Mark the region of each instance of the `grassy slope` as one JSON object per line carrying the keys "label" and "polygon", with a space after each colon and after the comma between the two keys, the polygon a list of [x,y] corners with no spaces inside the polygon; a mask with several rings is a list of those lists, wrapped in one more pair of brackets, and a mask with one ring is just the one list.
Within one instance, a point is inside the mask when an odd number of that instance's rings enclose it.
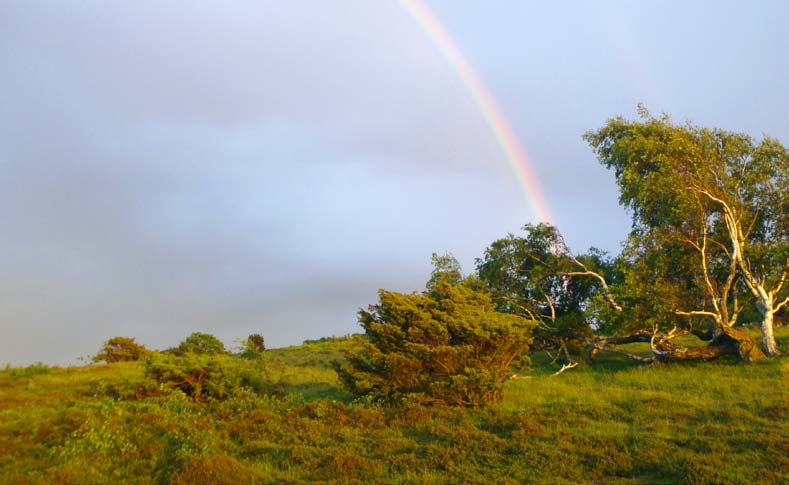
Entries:
{"label": "grassy slope", "polygon": [[[229,455],[236,460],[207,458],[200,463],[201,469],[243,473],[262,483],[297,483],[305,481],[420,483],[786,483],[789,478],[786,379],[787,357],[746,366],[726,360],[707,364],[634,365],[613,356],[593,367],[580,366],[555,378],[544,359],[535,355],[534,368],[508,384],[504,403],[482,410],[407,407],[396,411],[352,404],[341,390],[327,362],[339,357],[347,341],[329,339],[301,346],[267,351],[260,364],[268,395],[246,393],[225,402],[194,404],[179,393],[144,399],[135,398],[135,383],[143,381],[141,364],[130,363],[51,370],[36,367],[0,371],[0,483],[166,483],[199,456]],[[779,329],[780,348],[789,349],[789,329]],[[630,349],[648,354],[646,347],[635,345]]]}

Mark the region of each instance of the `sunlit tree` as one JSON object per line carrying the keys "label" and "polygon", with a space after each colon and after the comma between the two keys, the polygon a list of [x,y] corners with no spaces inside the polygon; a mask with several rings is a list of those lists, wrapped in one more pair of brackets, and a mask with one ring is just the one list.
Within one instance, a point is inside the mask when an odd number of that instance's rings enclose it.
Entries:
{"label": "sunlit tree", "polygon": [[[789,300],[785,283],[789,269],[789,238],[787,234],[789,179],[789,154],[777,140],[766,138],[757,143],[748,135],[686,124],[675,124],[666,116],[654,117],[641,107],[641,121],[612,118],[599,130],[588,132],[585,137],[595,150],[602,164],[614,171],[620,190],[620,201],[633,214],[633,231],[629,242],[636,250],[662,243],[665,259],[680,258],[686,261],[691,253],[694,275],[689,275],[706,294],[692,307],[678,306],[672,310],[675,315],[708,317],[714,322],[716,331],[733,326],[743,308],[741,284],[755,301],[762,316],[761,329],[764,350],[770,355],[779,354],[773,334],[773,317]],[[680,242],[686,249],[676,248]]]}

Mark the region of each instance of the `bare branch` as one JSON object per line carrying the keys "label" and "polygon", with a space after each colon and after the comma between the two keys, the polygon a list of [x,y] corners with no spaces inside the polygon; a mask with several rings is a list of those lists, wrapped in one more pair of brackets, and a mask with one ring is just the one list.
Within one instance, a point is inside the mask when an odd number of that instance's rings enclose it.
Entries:
{"label": "bare branch", "polygon": [[775,298],[781,290],[783,286],[786,281],[789,270],[789,261],[788,259],[786,263],[785,263],[780,276],[777,282],[775,287],[769,293],[772,298]]}
{"label": "bare branch", "polygon": [[650,348],[652,352],[655,356],[657,358],[664,358],[664,359],[669,356],[670,352],[666,351],[661,351],[657,349],[654,342],[655,341],[656,331],[652,336],[650,340]]}
{"label": "bare branch", "polygon": [[598,345],[594,344],[594,349],[600,352],[614,353],[617,354],[624,355],[629,358],[640,362],[649,363],[654,361],[654,358],[643,357],[633,353],[619,349],[610,348],[603,346]]}
{"label": "bare branch", "polygon": [[676,315],[687,316],[708,316],[712,317],[717,320],[718,316],[716,313],[707,311],[685,311],[675,310],[672,312]]}
{"label": "bare branch", "polygon": [[731,258],[731,254],[727,246],[726,246],[722,243],[712,238],[708,238],[708,240],[717,246],[730,258]]}
{"label": "bare branch", "polygon": [[[604,295],[608,304],[618,312],[623,312],[623,308],[618,304],[611,293],[608,285],[603,276],[595,272],[587,270],[582,272],[568,272],[563,274],[567,276],[592,276],[600,281],[604,291]],[[575,262],[585,268],[586,267],[575,259]]]}
{"label": "bare branch", "polygon": [[507,302],[511,305],[517,308],[526,313],[528,317],[532,320],[542,324],[542,318],[534,313],[531,309],[517,303],[511,298],[507,298]]}
{"label": "bare branch", "polygon": [[688,331],[683,329],[680,329],[675,325],[669,333],[664,336],[661,340],[661,343],[679,337],[688,333]]}
{"label": "bare branch", "polygon": [[747,229],[744,235],[746,236],[750,235],[755,225],[758,220],[759,213],[761,210],[761,204],[757,203],[755,212],[753,216],[752,220]]}
{"label": "bare branch", "polygon": [[568,276],[590,276],[595,278],[600,282],[605,294],[605,297],[610,306],[618,312],[623,312],[623,308],[616,302],[604,277],[598,273],[591,270],[575,257],[564,239],[562,234],[557,229],[557,233],[561,250],[573,263],[584,270],[581,272],[566,272],[561,274]]}
{"label": "bare branch", "polygon": [[775,313],[788,303],[789,303],[789,296],[782,301],[773,307],[773,313]]}
{"label": "bare branch", "polygon": [[555,322],[556,318],[556,314],[555,307],[553,301],[550,296],[546,293],[543,293],[544,296],[549,306],[551,314],[550,319],[551,317],[551,321]]}
{"label": "bare branch", "polygon": [[688,244],[698,251],[702,251],[701,247],[694,241],[690,239],[681,239],[680,241]]}
{"label": "bare branch", "polygon": [[701,255],[702,268],[705,282],[714,308],[716,313],[716,322],[720,321],[721,310],[718,305],[717,300],[718,296],[710,277],[707,261],[707,233],[708,229],[707,220],[707,214],[702,203],[697,197],[696,199],[700,209],[700,213],[702,236],[702,242],[699,248],[697,245],[697,247]]}
{"label": "bare branch", "polygon": [[566,370],[571,369],[577,366],[579,364],[576,362],[571,362],[573,363],[565,364],[563,365],[560,370],[551,375],[553,376],[557,376]]}
{"label": "bare branch", "polygon": [[601,352],[605,352],[623,355],[633,360],[641,362],[652,362],[653,358],[648,358],[642,357],[636,354],[619,349],[609,348],[608,345],[618,345],[639,342],[649,342],[649,334],[643,333],[638,333],[626,336],[607,337],[595,342],[590,343],[588,349],[588,357],[590,362],[593,361],[596,354]]}

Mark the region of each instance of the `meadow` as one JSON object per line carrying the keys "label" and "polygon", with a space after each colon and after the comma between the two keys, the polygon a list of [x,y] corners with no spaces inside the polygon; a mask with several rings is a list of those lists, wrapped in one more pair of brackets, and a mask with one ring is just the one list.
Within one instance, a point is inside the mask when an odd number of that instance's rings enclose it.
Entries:
{"label": "meadow", "polygon": [[[340,386],[331,364],[352,341],[346,338],[326,338],[287,348],[266,350],[254,360],[234,355],[221,356],[230,365],[240,365],[258,377],[226,398],[198,402],[183,393],[152,385],[141,361],[59,368],[37,365],[0,371],[0,483],[325,483],[525,483],[698,484],[787,483],[789,479],[789,434],[785,385],[789,361],[785,356],[745,365],[727,357],[713,362],[645,365],[609,355],[554,376],[558,366],[550,364],[545,354],[533,354],[531,367],[520,369],[506,385],[503,402],[478,409],[410,404],[390,408],[353,400]],[[789,349],[789,327],[777,328],[779,347]],[[631,344],[629,350],[649,355],[646,344]]]}

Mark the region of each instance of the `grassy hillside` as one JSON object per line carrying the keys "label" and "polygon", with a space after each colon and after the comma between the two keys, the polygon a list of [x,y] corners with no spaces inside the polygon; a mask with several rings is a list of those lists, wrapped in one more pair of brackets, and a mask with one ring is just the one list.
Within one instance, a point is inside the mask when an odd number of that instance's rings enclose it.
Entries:
{"label": "grassy hillside", "polygon": [[[252,390],[244,390],[227,400],[196,403],[181,393],[152,389],[139,362],[60,369],[38,366],[0,371],[0,483],[214,483],[211,477],[223,476],[231,483],[298,483],[312,481],[347,483],[700,483],[787,483],[789,479],[789,437],[786,390],[787,357],[745,366],[726,359],[711,363],[644,366],[611,357],[591,367],[583,365],[557,376],[543,357],[535,354],[532,368],[522,370],[507,384],[505,401],[483,410],[410,406],[392,410],[354,402],[341,390],[328,362],[339,357],[348,339],[325,339],[294,347],[265,351],[261,359],[244,362],[262,376]],[[789,350],[789,329],[779,329],[779,346]],[[648,349],[635,343],[630,349],[647,354]]]}

